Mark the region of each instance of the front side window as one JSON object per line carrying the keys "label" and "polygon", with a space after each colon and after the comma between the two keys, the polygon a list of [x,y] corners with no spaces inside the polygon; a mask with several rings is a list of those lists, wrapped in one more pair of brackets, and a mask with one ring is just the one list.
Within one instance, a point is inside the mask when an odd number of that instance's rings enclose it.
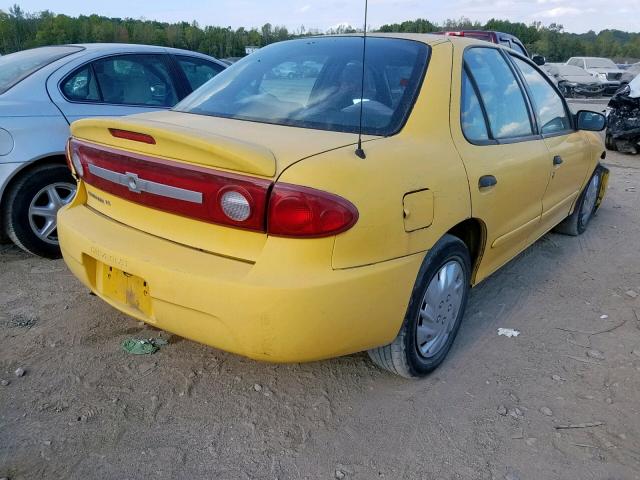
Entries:
{"label": "front side window", "polygon": [[12,87],[26,78],[38,70],[64,57],[83,50],[83,47],[65,46],[55,46],[51,47],[44,47],[27,50],[3,56],[0,56],[0,94],[2,94]]}
{"label": "front side window", "polygon": [[224,67],[212,62],[200,58],[184,56],[176,56],[177,61],[180,68],[185,75],[190,86],[191,90],[195,90],[214,77],[224,69]]}
{"label": "front side window", "polygon": [[514,56],[514,61],[521,72],[529,88],[541,134],[551,134],[565,131],[571,129],[571,123],[563,102],[560,96],[547,80],[532,66],[528,63]]}
{"label": "front side window", "polygon": [[189,113],[325,130],[356,133],[359,129],[361,102],[363,115],[363,134],[388,135],[395,133],[404,123],[416,98],[427,63],[429,47],[423,43],[407,40],[371,37],[367,39],[364,84],[363,90],[362,64],[363,37],[332,37],[305,39],[277,43],[262,49],[234,64],[177,105],[174,110]]}
{"label": "front side window", "polygon": [[95,61],[92,65],[102,97],[101,101],[105,103],[125,105],[171,107],[179,100],[163,55],[139,55],[135,54],[110,57]]}
{"label": "front side window", "polygon": [[469,48],[465,53],[464,60],[469,73],[474,79],[487,114],[493,139],[505,139],[529,136],[534,134],[525,100],[524,94],[513,72],[498,49],[492,48],[477,48]]}

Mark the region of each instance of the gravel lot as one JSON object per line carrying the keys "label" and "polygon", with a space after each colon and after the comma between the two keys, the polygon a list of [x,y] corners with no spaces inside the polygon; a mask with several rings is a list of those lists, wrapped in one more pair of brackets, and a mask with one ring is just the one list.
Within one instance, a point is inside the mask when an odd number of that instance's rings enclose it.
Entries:
{"label": "gravel lot", "polygon": [[[457,343],[442,368],[424,381],[407,381],[376,369],[364,354],[304,365],[274,365],[257,363],[160,332],[120,314],[84,290],[67,271],[63,262],[33,258],[10,246],[0,246],[0,434],[0,478],[21,479],[158,479],[181,478],[253,479],[566,479],[640,479],[640,158],[610,153],[606,162],[612,170],[609,195],[585,235],[574,238],[551,233],[473,291]],[[129,356],[121,350],[120,343],[128,337],[160,337],[170,342],[152,356]],[[522,334],[512,339],[496,335],[499,327],[518,329]]]}

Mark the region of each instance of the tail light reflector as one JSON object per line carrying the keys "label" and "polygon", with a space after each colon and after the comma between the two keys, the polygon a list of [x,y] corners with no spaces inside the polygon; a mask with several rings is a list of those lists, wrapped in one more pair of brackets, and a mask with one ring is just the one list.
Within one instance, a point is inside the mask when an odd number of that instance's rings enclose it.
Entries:
{"label": "tail light reflector", "polygon": [[355,206],[345,199],[336,195],[311,188],[281,183],[276,183],[270,195],[267,226],[269,234],[278,236],[315,238],[336,235],[349,229],[355,224],[358,218],[358,212]]}

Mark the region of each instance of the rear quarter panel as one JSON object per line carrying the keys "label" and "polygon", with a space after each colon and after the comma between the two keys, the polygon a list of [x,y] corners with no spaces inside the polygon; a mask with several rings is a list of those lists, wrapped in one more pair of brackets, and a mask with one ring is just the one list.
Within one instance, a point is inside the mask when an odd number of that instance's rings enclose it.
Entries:
{"label": "rear quarter panel", "polygon": [[[355,156],[355,148],[347,147],[322,154],[294,164],[280,176],[279,181],[304,185],[338,194],[352,202],[359,210],[359,220],[353,228],[336,237],[332,260],[333,269],[342,269],[372,264],[429,250],[436,241],[455,225],[470,216],[470,200],[466,172],[453,144],[448,120],[449,116],[452,50],[449,42],[434,46],[422,89],[405,127],[395,136],[364,141],[363,147],[366,153],[366,160]],[[422,208],[433,210],[433,221],[430,226],[409,232],[405,229],[403,198],[408,193],[429,189],[434,195]],[[415,216],[424,212],[405,212]]]}

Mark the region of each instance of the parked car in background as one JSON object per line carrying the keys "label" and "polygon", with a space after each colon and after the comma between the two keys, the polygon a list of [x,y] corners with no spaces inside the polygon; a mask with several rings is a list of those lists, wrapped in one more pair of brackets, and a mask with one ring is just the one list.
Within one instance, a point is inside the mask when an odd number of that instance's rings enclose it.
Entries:
{"label": "parked car in background", "polygon": [[140,45],[112,44],[86,44],[42,47],[0,57],[0,237],[8,238],[26,251],[48,257],[59,256],[56,222],[56,211],[73,197],[76,185],[66,165],[64,155],[66,141],[69,136],[69,124],[75,120],[87,117],[117,116],[168,109],[225,68],[224,64],[208,56],[183,50]]}
{"label": "parked car in background", "polygon": [[605,94],[612,95],[620,88],[621,82],[621,78],[625,71],[619,68],[611,59],[598,57],[571,57],[566,63],[569,65],[576,66],[584,69],[591,74],[603,80],[612,82],[605,91]]}
{"label": "parked car in background", "polygon": [[[424,376],[442,364],[458,332],[471,286],[488,277],[551,229],[572,235],[583,233],[605,194],[608,172],[599,162],[605,148],[598,132],[605,127],[604,115],[583,110],[574,115],[554,86],[532,61],[511,49],[473,39],[410,34],[367,37],[367,59],[363,70],[361,36],[326,37],[278,42],[250,55],[169,110],[115,119],[86,119],[73,123],[68,158],[79,181],[78,195],[58,213],[61,247],[68,267],[88,289],[122,312],[181,336],[256,359],[279,362],[311,361],[367,350],[376,364],[406,378]],[[266,75],[294,59],[323,63],[318,79],[271,79]]]}
{"label": "parked car in background", "polygon": [[608,117],[607,128],[605,136],[605,144],[608,149],[625,153],[636,154],[640,152],[640,76],[638,76],[622,88],[613,96],[608,105],[607,112]]}
{"label": "parked car in background", "polygon": [[621,76],[620,80],[623,86],[628,84],[640,75],[640,62],[635,64],[630,65]]}
{"label": "parked car in background", "polygon": [[583,97],[593,97],[602,96],[607,89],[612,87],[612,83],[618,84],[615,82],[610,82],[594,76],[582,68],[571,65],[561,64],[547,64],[542,67],[548,75],[554,79],[559,89],[566,98]]}
{"label": "parked car in background", "polygon": [[460,30],[462,31],[457,31],[435,32],[438,34],[449,36],[454,36],[472,38],[498,44],[514,50],[524,56],[529,57],[527,50],[524,45],[516,36],[506,33],[494,31],[472,30]]}

